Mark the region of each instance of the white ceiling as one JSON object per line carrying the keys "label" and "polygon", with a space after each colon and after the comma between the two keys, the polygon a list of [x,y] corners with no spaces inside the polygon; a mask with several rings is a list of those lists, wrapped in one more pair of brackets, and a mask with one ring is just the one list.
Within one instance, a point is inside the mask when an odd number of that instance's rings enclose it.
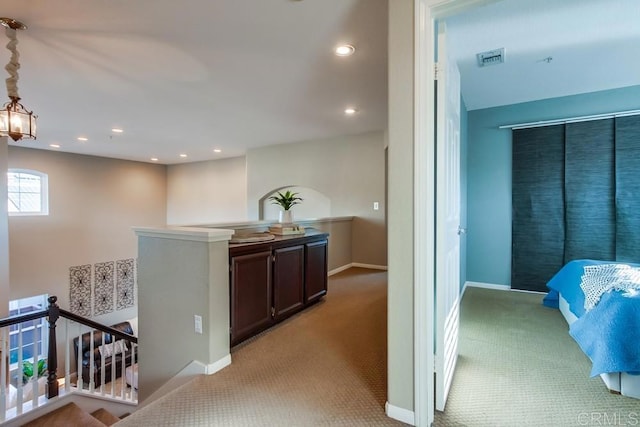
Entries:
{"label": "white ceiling", "polygon": [[[49,144],[59,144],[62,151],[150,162],[156,156],[162,164],[170,164],[237,156],[254,147],[387,129],[387,0],[186,0],[182,2],[154,0],[1,0],[0,15],[20,20],[30,27],[18,34],[21,67],[19,89],[24,105],[38,114],[38,140],[13,144],[50,150]],[[504,0],[448,19],[449,39],[462,74],[462,93],[469,110],[551,97],[640,84],[640,0]],[[505,46],[506,64],[477,69],[475,53]],[[333,48],[340,43],[352,43],[357,49],[354,56],[342,59],[333,55]],[[0,49],[0,66],[8,62],[9,50]],[[360,111],[350,118],[342,112],[351,105]],[[124,134],[112,135],[111,127],[123,127]],[[76,141],[78,136],[87,136],[88,142]],[[551,63],[539,61],[551,55]]]}
{"label": "white ceiling", "polygon": [[[167,164],[243,155],[248,148],[385,129],[387,105],[387,0],[197,0],[175,1],[143,0],[1,0],[0,15],[23,21],[29,29],[17,32],[21,66],[19,88],[23,104],[38,115],[38,140],[19,142],[23,146],[50,149],[49,144],[56,143],[64,151],[144,161],[154,157]],[[353,57],[339,58],[332,51],[340,43],[352,43],[357,49]],[[353,117],[345,117],[344,109],[353,105],[360,111]],[[0,62],[7,64],[10,51],[1,49]],[[112,127],[122,127],[125,133],[112,136]],[[77,136],[87,136],[88,142],[77,142]],[[189,158],[181,159],[179,153],[187,153]],[[215,154],[213,148],[220,148],[223,153]]]}
{"label": "white ceiling", "polygon": [[[448,38],[452,56],[457,60],[461,75],[461,89],[466,106],[470,110],[636,85],[640,84],[640,0],[503,0],[447,19]],[[505,47],[505,64],[477,67],[476,53]],[[554,58],[549,62],[543,60],[549,57]]]}

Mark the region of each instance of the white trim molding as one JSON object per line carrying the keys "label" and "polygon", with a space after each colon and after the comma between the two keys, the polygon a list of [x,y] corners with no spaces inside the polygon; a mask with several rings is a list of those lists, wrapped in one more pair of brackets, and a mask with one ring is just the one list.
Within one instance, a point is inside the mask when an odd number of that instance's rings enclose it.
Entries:
{"label": "white trim molding", "polygon": [[341,272],[347,270],[352,267],[352,264],[350,263],[334,269],[329,271],[327,276],[331,276]]}
{"label": "white trim molding", "polygon": [[388,266],[370,264],[358,263],[350,263],[334,269],[328,272],[328,276],[332,276],[343,271],[347,270],[351,268],[361,268],[379,270],[388,271]]}
{"label": "white trim molding", "polygon": [[465,290],[468,287],[474,287],[481,288],[498,290],[502,290],[507,291],[512,289],[509,285],[495,284],[479,282],[467,281],[464,286]]}
{"label": "white trim molding", "polygon": [[415,426],[415,416],[414,412],[409,410],[391,405],[388,401],[385,404],[385,412],[388,417],[405,423],[410,425]]}
{"label": "white trim molding", "polygon": [[215,373],[230,365],[232,361],[231,358],[231,354],[227,354],[227,355],[215,362],[210,364],[206,365],[205,372],[203,372],[207,375],[210,375]]}
{"label": "white trim molding", "polygon": [[352,267],[363,268],[367,269],[384,270],[386,271],[388,268],[387,266],[370,264],[358,263],[352,263],[351,265]]}
{"label": "white trim molding", "polygon": [[213,242],[226,241],[230,240],[234,232],[233,230],[221,229],[214,229],[190,227],[167,227],[163,228],[141,227],[132,227],[137,236],[142,237],[163,238],[167,239],[206,242]]}

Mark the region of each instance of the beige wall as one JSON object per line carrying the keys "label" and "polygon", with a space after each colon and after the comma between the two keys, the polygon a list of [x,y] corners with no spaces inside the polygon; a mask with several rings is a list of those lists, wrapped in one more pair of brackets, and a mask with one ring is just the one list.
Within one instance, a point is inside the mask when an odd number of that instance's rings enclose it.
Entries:
{"label": "beige wall", "polygon": [[167,223],[177,225],[238,221],[246,220],[247,205],[246,188],[246,163],[245,157],[226,159],[167,166]]}
{"label": "beige wall", "polygon": [[[160,235],[156,237],[139,230],[139,292],[141,297],[139,303],[140,322],[139,327],[139,353],[141,362],[139,366],[139,398],[142,402],[193,361],[209,365],[219,363],[230,356],[229,330],[230,325],[229,314],[228,240],[231,232],[225,230],[224,240],[214,241],[208,238],[206,231],[200,235]],[[195,332],[194,314],[202,317],[202,334]],[[143,319],[153,319],[152,323]]]}
{"label": "beige wall", "polygon": [[394,0],[389,2],[389,106],[388,193],[389,201],[388,215],[389,239],[388,301],[388,402],[397,407],[413,411],[414,407],[414,390],[413,281],[414,265],[413,234],[413,124],[414,106],[413,67],[414,13],[412,0]]}
{"label": "beige wall", "polygon": [[[248,220],[257,220],[259,213],[259,203],[262,197],[276,189],[288,186],[310,187],[326,195],[331,201],[331,217],[354,216],[352,232],[352,262],[379,265],[387,265],[386,251],[385,206],[385,168],[384,151],[385,139],[383,131],[357,135],[345,136],[330,139],[278,145],[250,150],[247,154],[247,186]],[[373,205],[375,201],[379,202],[379,210],[373,211]]]}
{"label": "beige wall", "polygon": [[[14,299],[45,293],[58,296],[60,308],[69,308],[69,267],[100,262],[137,257],[137,240],[131,226],[161,226],[165,224],[166,212],[166,167],[158,165],[10,146],[8,168],[34,169],[48,174],[49,192],[49,216],[9,216],[10,276],[10,296]],[[109,324],[130,317],[130,313],[114,312],[113,316],[102,316],[96,320]]]}
{"label": "beige wall", "polygon": [[9,246],[8,227],[7,200],[8,196],[7,191],[7,178],[6,173],[8,165],[8,150],[7,137],[0,137],[0,300],[3,302],[0,306],[0,318],[7,317],[9,312],[8,307],[8,302],[10,299],[9,274]]}

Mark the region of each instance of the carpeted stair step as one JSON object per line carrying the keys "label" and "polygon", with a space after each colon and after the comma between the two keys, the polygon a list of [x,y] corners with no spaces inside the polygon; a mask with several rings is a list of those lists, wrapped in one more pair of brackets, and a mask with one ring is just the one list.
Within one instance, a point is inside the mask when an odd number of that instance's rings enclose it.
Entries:
{"label": "carpeted stair step", "polygon": [[103,423],[105,426],[110,426],[114,424],[120,420],[120,419],[103,408],[101,408],[91,413],[92,416]]}
{"label": "carpeted stair step", "polygon": [[114,418],[109,418],[110,421],[114,419],[116,421],[104,422],[85,411],[79,407],[74,403],[69,403],[24,425],[23,427],[103,427],[106,425],[111,425],[120,419],[103,410],[98,410],[93,413],[100,412],[100,418],[106,414]]}

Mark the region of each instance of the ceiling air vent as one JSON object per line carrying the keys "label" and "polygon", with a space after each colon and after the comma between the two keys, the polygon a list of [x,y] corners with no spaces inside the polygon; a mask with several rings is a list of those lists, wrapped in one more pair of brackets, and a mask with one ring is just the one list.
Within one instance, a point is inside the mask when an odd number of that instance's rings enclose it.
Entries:
{"label": "ceiling air vent", "polygon": [[504,63],[505,55],[505,48],[501,48],[497,49],[480,53],[475,56],[477,56],[478,66],[482,67]]}

